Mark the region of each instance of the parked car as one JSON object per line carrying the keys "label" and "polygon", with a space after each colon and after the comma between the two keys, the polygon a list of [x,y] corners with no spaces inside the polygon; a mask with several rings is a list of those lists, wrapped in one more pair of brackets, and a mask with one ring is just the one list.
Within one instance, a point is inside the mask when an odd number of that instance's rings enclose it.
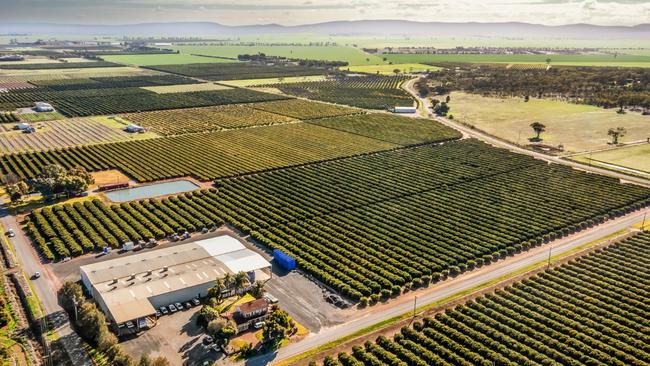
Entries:
{"label": "parked car", "polygon": [[15,233],[13,229],[9,229],[7,232],[7,236],[10,237],[14,237],[15,235]]}
{"label": "parked car", "polygon": [[278,303],[279,301],[276,297],[267,292],[268,293],[264,293],[263,297],[265,298],[268,303],[273,304]]}
{"label": "parked car", "polygon": [[160,310],[156,310],[156,314],[155,312],[157,318],[163,317],[162,316],[162,314]]}
{"label": "parked car", "polygon": [[264,327],[265,323],[264,321],[260,321],[262,322],[258,322],[254,324],[254,328],[256,329],[260,329]]}
{"label": "parked car", "polygon": [[168,307],[170,312],[173,313],[174,313],[178,310],[174,304],[170,304]]}
{"label": "parked car", "polygon": [[187,301],[189,302],[186,302],[183,304],[185,308],[185,309],[189,309],[193,306],[191,302]]}
{"label": "parked car", "polygon": [[126,321],[126,325],[127,329],[130,329],[134,327],[134,325],[132,321],[128,321],[127,323]]}
{"label": "parked car", "polygon": [[202,343],[205,345],[213,344],[214,340],[211,336],[207,335],[202,339]]}
{"label": "parked car", "polygon": [[201,305],[200,304],[200,300],[197,298],[195,298],[191,300],[192,304],[195,306]]}
{"label": "parked car", "polygon": [[343,300],[342,300],[334,303],[334,305],[340,308],[345,309],[349,307],[350,305],[347,301]]}
{"label": "parked car", "polygon": [[176,308],[180,311],[180,310],[184,310],[184,306],[179,302],[178,302],[174,304]]}
{"label": "parked car", "polygon": [[169,313],[168,309],[164,306],[163,306],[159,308],[159,311],[164,315],[168,314]]}
{"label": "parked car", "polygon": [[343,300],[337,295],[333,294],[329,294],[325,296],[326,303],[327,302],[333,304],[334,304]]}

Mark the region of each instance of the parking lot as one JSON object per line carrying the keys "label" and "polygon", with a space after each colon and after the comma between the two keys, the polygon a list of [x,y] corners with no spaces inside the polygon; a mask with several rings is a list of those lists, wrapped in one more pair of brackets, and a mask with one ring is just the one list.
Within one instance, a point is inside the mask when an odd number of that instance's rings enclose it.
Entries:
{"label": "parking lot", "polygon": [[286,311],[298,322],[307,328],[312,332],[316,333],[321,329],[344,323],[349,317],[352,311],[341,309],[327,302],[324,297],[328,293],[314,282],[304,276],[296,271],[285,273],[281,270],[276,268],[275,263],[273,267],[274,272],[274,276],[265,286],[266,291],[278,299],[280,308]]}
{"label": "parking lot", "polygon": [[172,314],[162,316],[155,327],[121,343],[125,351],[132,355],[136,356],[146,352],[153,356],[161,355],[167,357],[172,365],[202,365],[204,361],[213,361],[223,358],[222,354],[206,348],[201,342],[204,335],[202,328],[195,323],[201,306],[197,306]]}

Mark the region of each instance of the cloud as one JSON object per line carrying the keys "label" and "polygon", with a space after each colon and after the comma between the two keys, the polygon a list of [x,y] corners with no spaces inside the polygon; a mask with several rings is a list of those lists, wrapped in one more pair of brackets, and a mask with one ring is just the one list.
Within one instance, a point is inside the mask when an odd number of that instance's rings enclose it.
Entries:
{"label": "cloud", "polygon": [[630,25],[647,22],[650,1],[628,0],[422,0],[395,0],[389,1],[361,0],[242,0],[234,2],[229,0],[0,0],[0,21],[41,21],[71,23],[82,19],[84,23],[103,24],[120,24],[145,22],[184,21],[213,21],[235,25],[255,23],[259,19],[271,20],[276,23],[290,25],[337,20],[366,19],[401,19],[421,21],[478,22],[515,21],[558,25],[580,22],[608,25]]}

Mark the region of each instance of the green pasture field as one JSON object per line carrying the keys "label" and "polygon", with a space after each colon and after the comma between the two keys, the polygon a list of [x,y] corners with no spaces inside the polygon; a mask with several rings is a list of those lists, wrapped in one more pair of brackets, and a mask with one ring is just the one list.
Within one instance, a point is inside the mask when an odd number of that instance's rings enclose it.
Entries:
{"label": "green pasture field", "polygon": [[113,55],[101,56],[106,61],[130,65],[142,66],[161,65],[181,64],[202,63],[237,62],[232,60],[210,57],[195,56],[190,54],[144,54],[140,55]]}
{"label": "green pasture field", "polygon": [[599,66],[622,67],[650,67],[650,56],[636,55],[619,55],[615,58],[614,55],[500,55],[491,55],[487,54],[477,55],[455,54],[387,54],[383,56],[395,64],[406,63],[425,63],[448,62],[491,63],[522,63],[545,64],[547,58],[551,58],[551,66],[555,65],[570,66]]}
{"label": "green pasture field", "polygon": [[171,48],[179,51],[183,54],[188,54],[236,58],[241,54],[252,54],[263,53],[273,56],[282,56],[291,58],[336,61],[346,61],[351,65],[362,65],[379,64],[383,63],[382,59],[373,55],[367,54],[360,50],[352,47],[342,46],[210,46],[188,45],[171,46]]}
{"label": "green pasture field", "polygon": [[612,139],[606,134],[609,128],[621,126],[627,128],[627,135],[622,138],[622,142],[645,140],[650,130],[650,117],[635,113],[618,114],[615,109],[605,109],[594,106],[577,104],[552,100],[531,98],[529,102],[524,102],[523,98],[506,98],[484,97],[480,95],[454,92],[451,96],[450,112],[456,120],[471,125],[492,135],[523,145],[529,144],[527,138],[534,137],[534,132],[529,125],[533,122],[538,121],[545,125],[547,131],[541,134],[542,143],[556,146],[563,143],[566,152],[579,152],[605,148]]}
{"label": "green pasture field", "polygon": [[640,145],[635,145],[581,155],[570,158],[572,159],[581,162],[609,168],[623,167],[620,170],[626,171],[628,169],[632,169],[643,173],[640,174],[650,177],[650,144],[642,144]]}
{"label": "green pasture field", "polygon": [[518,39],[498,37],[398,37],[392,36],[386,37],[376,36],[372,37],[336,36],[318,40],[336,42],[340,44],[353,44],[360,48],[407,47],[433,47],[440,48],[469,47],[533,47],[556,48],[584,48],[617,49],[621,53],[626,53],[627,49],[650,48],[650,40],[628,39],[610,39],[606,40],[586,39],[567,39],[527,37]]}
{"label": "green pasture field", "polygon": [[402,74],[406,74],[414,72],[431,71],[436,71],[440,69],[439,67],[416,63],[408,63],[404,64],[393,64],[371,65],[361,65],[340,67],[340,70],[348,71],[352,72],[385,75],[394,75],[394,70],[398,69]]}
{"label": "green pasture field", "polygon": [[33,122],[37,122],[53,120],[64,119],[64,116],[57,112],[42,112],[38,113],[27,113],[19,114],[20,121]]}

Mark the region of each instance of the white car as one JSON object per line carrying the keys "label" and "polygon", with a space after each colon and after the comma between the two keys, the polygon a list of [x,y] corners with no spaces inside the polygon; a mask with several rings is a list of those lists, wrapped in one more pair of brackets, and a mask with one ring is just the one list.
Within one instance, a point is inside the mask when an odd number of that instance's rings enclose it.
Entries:
{"label": "white car", "polygon": [[278,303],[279,300],[274,296],[267,292],[262,296],[266,299],[267,302],[271,304],[275,304]]}
{"label": "white car", "polygon": [[37,279],[40,278],[41,275],[40,272],[36,271],[38,272],[34,272],[32,276],[33,279]]}
{"label": "white car", "polygon": [[13,229],[9,229],[7,232],[7,236],[10,237],[15,237],[15,233]]}

